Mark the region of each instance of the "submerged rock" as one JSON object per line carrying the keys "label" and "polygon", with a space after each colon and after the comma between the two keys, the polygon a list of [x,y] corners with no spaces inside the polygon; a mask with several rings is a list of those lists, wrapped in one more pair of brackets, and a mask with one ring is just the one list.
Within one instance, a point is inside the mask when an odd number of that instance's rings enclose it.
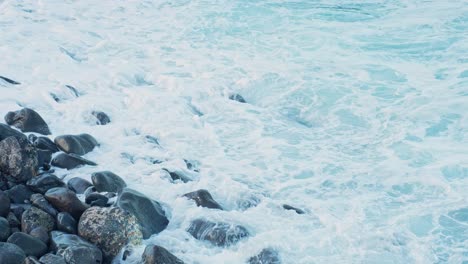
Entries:
{"label": "submerged rock", "polygon": [[137,219],[131,214],[120,208],[92,207],[85,211],[80,219],[78,226],[78,234],[82,237],[97,245],[102,250],[107,261],[109,261],[115,257],[126,244],[140,244],[142,240],[142,234]]}
{"label": "submerged rock", "polygon": [[8,137],[0,142],[0,172],[9,180],[16,183],[25,182],[37,174],[38,162],[37,153],[34,147],[30,144],[26,138]]}
{"label": "submerged rock", "polygon": [[20,232],[15,232],[17,233],[13,233],[8,239],[7,242],[10,243],[15,244],[22,249],[24,253],[28,256],[32,256],[39,257],[43,255],[47,252],[47,245],[45,244],[40,240],[27,234]]}
{"label": "submerged rock", "polygon": [[96,117],[97,121],[96,122],[97,125],[105,125],[111,122],[111,121],[108,115],[105,113],[101,111],[94,111],[93,110],[92,115]]}
{"label": "submerged rock", "polygon": [[195,219],[191,224],[187,231],[194,237],[197,239],[207,241],[214,245],[219,246],[226,247],[234,244],[238,242],[242,239],[249,236],[249,233],[245,227],[237,225],[233,225],[226,223],[218,223],[212,222],[202,219]]}
{"label": "submerged rock", "polygon": [[38,227],[43,227],[48,231],[52,231],[55,227],[55,220],[52,216],[40,209],[33,206],[23,212],[21,219],[21,228],[23,232],[28,233],[29,233],[34,229]]}
{"label": "submerged rock", "polygon": [[64,182],[55,175],[49,173],[45,173],[38,176],[31,178],[26,184],[29,188],[35,192],[37,192],[42,194],[46,193],[49,189],[57,187],[61,187],[65,186]]}
{"label": "submerged rock", "polygon": [[0,242],[0,263],[10,264],[21,264],[25,261],[26,256],[24,252],[21,248],[14,244],[8,243]]}
{"label": "submerged rock", "polygon": [[88,134],[82,134],[78,135],[64,135],[56,137],[54,141],[58,148],[64,152],[68,154],[75,154],[81,156],[92,151],[95,147],[99,145],[95,138]]}
{"label": "submerged rock", "polygon": [[287,210],[293,210],[298,214],[305,214],[305,212],[301,209],[291,206],[287,204],[283,204],[283,208]]}
{"label": "submerged rock", "polygon": [[51,234],[51,249],[58,254],[56,255],[62,256],[65,260],[67,264],[99,264],[103,263],[103,259],[101,250],[97,247],[89,242],[80,237],[76,235],[71,234],[67,234],[59,231],[52,231]]}
{"label": "submerged rock", "polygon": [[142,256],[142,263],[145,264],[184,264],[184,262],[176,257],[163,247],[155,245],[148,245],[145,249],[145,250]]}
{"label": "submerged rock", "polygon": [[248,263],[249,264],[281,264],[281,260],[280,260],[278,252],[276,250],[269,248],[267,248],[262,250],[259,254],[253,257],[249,258]]}
{"label": "submerged rock", "polygon": [[34,132],[45,135],[50,135],[51,133],[47,124],[38,113],[31,109],[27,108],[22,109],[17,111],[12,112],[8,112],[5,117],[5,120],[7,124],[15,127],[19,129],[23,132]]}
{"label": "submerged rock", "polygon": [[229,97],[230,100],[232,100],[242,103],[246,103],[245,99],[239,94],[231,94]]}
{"label": "submerged rock", "polygon": [[53,159],[51,163],[52,165],[60,168],[64,168],[68,170],[69,170],[86,165],[96,166],[97,164],[91,161],[74,154],[71,154],[61,153]]}
{"label": "submerged rock", "polygon": [[134,215],[138,220],[138,222],[142,228],[143,239],[147,239],[152,235],[160,232],[166,228],[169,222],[161,205],[156,201],[150,199],[144,195],[134,190],[127,188],[125,188],[119,196],[116,204],[117,206]]}
{"label": "submerged rock", "polygon": [[82,178],[79,177],[75,177],[68,180],[67,184],[68,188],[78,194],[80,194],[84,193],[87,188],[93,185],[92,184],[92,183]]}
{"label": "submerged rock", "polygon": [[201,189],[196,191],[185,194],[183,195],[186,197],[195,201],[197,205],[198,206],[215,209],[218,209],[223,210],[223,208],[213,199],[211,195],[207,190]]}
{"label": "submerged rock", "polygon": [[98,192],[119,192],[124,188],[127,186],[124,180],[119,176],[109,171],[103,171],[101,172],[97,172],[92,174],[92,181],[95,187]]}
{"label": "submerged rock", "polygon": [[64,187],[56,187],[58,188],[53,188],[47,191],[44,196],[55,208],[62,212],[67,212],[71,214],[75,219],[79,219],[81,215],[88,207],[88,206],[80,201],[74,192]]}

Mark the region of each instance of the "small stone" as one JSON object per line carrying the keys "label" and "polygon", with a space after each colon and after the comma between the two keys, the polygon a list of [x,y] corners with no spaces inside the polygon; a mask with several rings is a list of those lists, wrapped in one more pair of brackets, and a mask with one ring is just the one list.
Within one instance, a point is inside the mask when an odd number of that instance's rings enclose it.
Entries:
{"label": "small stone", "polygon": [[94,166],[98,165],[97,164],[89,160],[83,158],[77,155],[73,154],[60,153],[60,154],[55,157],[52,161],[51,164],[56,167],[63,168],[69,170],[86,165]]}
{"label": "small stone", "polygon": [[0,215],[1,217],[5,217],[9,214],[10,210],[10,199],[7,193],[3,191],[0,191]]}
{"label": "small stone", "polygon": [[79,219],[81,215],[88,207],[88,206],[81,202],[78,198],[75,193],[67,188],[63,187],[57,187],[48,190],[44,196],[55,208],[62,212],[67,212],[71,214],[75,219]]}
{"label": "small stone", "polygon": [[67,181],[68,188],[78,194],[81,194],[89,187],[93,185],[88,181],[82,178],[78,177],[74,177]]}
{"label": "small stone", "polygon": [[99,111],[94,111],[93,110],[92,115],[96,117],[97,121],[96,122],[97,125],[105,125],[111,122],[111,121],[108,115],[103,112]]}
{"label": "small stone", "polygon": [[68,264],[64,261],[66,260],[61,256],[55,255],[50,253],[43,256],[39,259],[40,263],[47,264]]}
{"label": "small stone", "polygon": [[47,252],[47,246],[43,242],[36,238],[24,233],[20,232],[15,232],[17,233],[13,233],[8,239],[7,242],[10,243],[15,244],[22,249],[27,256],[32,256],[39,257],[43,255]]}
{"label": "small stone", "polygon": [[249,233],[246,228],[238,225],[233,225],[226,223],[218,223],[212,222],[202,219],[195,219],[191,224],[188,230],[187,230],[191,235],[197,239],[207,241],[217,246],[227,247],[236,243],[242,239],[249,236]]}
{"label": "small stone", "polygon": [[116,256],[125,245],[130,244],[136,245],[141,243],[142,237],[139,225],[136,218],[131,214],[119,208],[91,207],[85,211],[80,219],[78,226],[78,234],[96,245],[103,251],[106,260],[111,260]]}
{"label": "small stone", "polygon": [[29,232],[29,235],[38,239],[42,241],[43,243],[47,245],[49,242],[49,237],[48,232],[46,228],[42,226],[38,226]]}
{"label": "small stone", "polygon": [[56,216],[58,212],[57,211],[45,198],[42,194],[40,194],[36,193],[31,196],[31,199],[32,205],[40,209],[54,217]]}
{"label": "small stone", "polygon": [[124,180],[119,176],[109,171],[103,171],[101,172],[97,172],[92,174],[92,181],[95,187],[98,192],[119,192],[124,188],[127,186]]}
{"label": "small stone", "polygon": [[184,264],[184,262],[176,257],[163,247],[155,245],[148,245],[145,249],[145,250],[142,256],[142,260],[143,264]]}
{"label": "small stone", "polygon": [[14,244],[2,242],[0,242],[0,263],[11,264],[21,264],[25,261],[26,256],[24,252],[21,248]]}
{"label": "small stone", "polygon": [[54,141],[58,148],[64,152],[68,154],[75,154],[81,156],[87,153],[92,151],[95,147],[99,145],[95,138],[88,134],[81,134],[79,135],[64,135],[56,137]]}
{"label": "small stone", "polygon": [[55,220],[52,216],[40,209],[33,206],[26,210],[23,214],[21,220],[21,228],[23,232],[28,233],[34,229],[40,226],[44,227],[47,231],[51,231],[54,229],[55,225]]}
{"label": "small stone", "polygon": [[301,209],[285,204],[283,206],[284,209],[289,210],[293,210],[298,214],[305,214],[305,212]]}
{"label": "small stone", "polygon": [[211,195],[207,190],[201,189],[196,191],[185,194],[183,195],[186,197],[195,201],[197,205],[198,206],[215,209],[218,209],[223,210],[223,208],[213,199]]}
{"label": "small stone", "polygon": [[267,248],[262,250],[259,254],[253,257],[252,257],[248,260],[248,264],[281,264],[281,260],[280,260],[278,252],[276,250],[269,248]]}
{"label": "small stone", "polygon": [[67,234],[59,231],[51,231],[51,248],[57,255],[62,256],[67,264],[99,264],[103,263],[102,253],[100,249],[95,246],[82,238],[76,235],[71,234]]}
{"label": "small stone", "polygon": [[105,196],[101,194],[97,193],[92,193],[88,195],[87,195],[85,199],[85,201],[86,203],[91,205],[92,206],[99,206],[104,207],[106,206],[109,199]]}
{"label": "small stone", "polygon": [[0,142],[0,172],[9,180],[16,183],[20,183],[25,182],[37,174],[38,162],[37,153],[35,149],[26,138],[8,137]]}
{"label": "small stone", "polygon": [[61,231],[72,234],[76,234],[77,232],[77,223],[75,219],[68,213],[64,212],[62,212],[57,215],[57,228],[60,232]]}
{"label": "small stone", "polygon": [[7,240],[11,233],[11,229],[8,221],[6,218],[0,217],[0,242],[3,242]]}
{"label": "small stone", "polygon": [[26,203],[28,200],[29,202],[30,197],[33,193],[29,188],[22,184],[19,184],[8,190],[6,192],[10,198],[10,202],[20,204],[22,203]]}
{"label": "small stone", "polygon": [[64,187],[65,183],[55,175],[49,173],[45,173],[38,176],[31,178],[26,184],[29,188],[35,192],[41,193],[42,194],[46,193],[49,189],[57,187]]}
{"label": "small stone", "polygon": [[14,112],[8,112],[5,117],[5,120],[7,124],[15,127],[19,129],[23,132],[34,132],[45,135],[50,135],[51,133],[47,124],[38,113],[31,109],[27,108],[22,109]]}
{"label": "small stone", "polygon": [[242,103],[246,103],[245,99],[239,94],[231,94],[229,97],[230,100],[232,100]]}

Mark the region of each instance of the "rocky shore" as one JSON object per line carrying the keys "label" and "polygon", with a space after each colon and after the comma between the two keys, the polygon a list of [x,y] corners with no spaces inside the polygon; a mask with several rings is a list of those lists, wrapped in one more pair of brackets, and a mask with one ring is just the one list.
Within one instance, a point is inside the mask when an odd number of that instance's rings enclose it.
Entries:
{"label": "rocky shore", "polygon": [[[97,166],[96,162],[82,157],[99,146],[99,140],[88,134],[68,135],[59,135],[55,136],[39,113],[29,108],[24,108],[17,111],[5,113],[5,124],[0,124],[0,264],[81,264],[118,263],[134,253],[134,248],[144,246],[146,239],[163,231],[168,225],[170,221],[162,205],[158,202],[133,189],[128,188],[126,182],[116,173],[109,171],[96,171],[91,176],[91,182],[79,177],[72,178],[65,182],[54,174],[55,168],[78,170],[83,166]],[[250,237],[252,233],[246,227],[229,223],[211,221],[202,217],[193,220],[186,232],[209,246],[228,247]],[[181,259],[159,245],[148,244],[142,254],[140,263],[148,264],[161,263],[185,263]],[[187,193],[182,196],[194,201],[194,206],[204,207],[208,210],[224,210],[208,191],[203,189]],[[251,264],[268,263],[281,263],[279,253],[271,248],[267,248],[245,261]],[[192,180],[189,176],[173,171],[166,170],[173,181],[187,182]],[[99,125],[106,125],[112,121],[104,112],[93,112]],[[300,214],[304,211],[285,204],[284,209],[295,210]],[[198,173],[191,163],[186,161],[187,168]],[[234,96],[230,99],[246,102],[239,96]]]}

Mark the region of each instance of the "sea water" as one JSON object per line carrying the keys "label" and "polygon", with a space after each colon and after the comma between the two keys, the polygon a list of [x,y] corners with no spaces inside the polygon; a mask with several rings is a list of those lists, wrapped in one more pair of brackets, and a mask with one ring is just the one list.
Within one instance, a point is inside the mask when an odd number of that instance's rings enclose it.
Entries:
{"label": "sea water", "polygon": [[[461,0],[440,1],[434,0],[291,1],[285,0],[167,0],[144,1],[0,0],[0,74],[23,83],[16,87],[0,81],[0,109],[2,113],[24,107],[33,108],[42,115],[55,135],[89,133],[97,138],[102,146],[85,157],[97,162],[100,166],[55,172],[66,179],[77,176],[89,179],[92,171],[110,170],[122,176],[129,185],[163,204],[170,219],[168,229],[144,242],[160,244],[187,263],[243,263],[266,247],[275,248],[285,263],[468,263],[468,2]],[[193,219],[201,218],[246,226],[251,237],[231,247],[219,248],[193,238],[185,231]],[[180,195],[201,188],[209,190],[225,211],[197,207]],[[172,183],[162,168],[183,171],[195,180],[188,183]],[[99,109],[110,115],[112,122],[106,126],[97,126],[90,113]],[[240,93],[248,102],[244,104],[227,99],[231,93]],[[300,215],[282,208],[283,203],[304,209],[305,214]],[[184,158],[198,166],[199,173],[186,171]],[[139,249],[126,263],[137,262]],[[160,145],[146,139],[148,135],[158,138]],[[64,85],[72,85],[79,93],[74,93]]]}

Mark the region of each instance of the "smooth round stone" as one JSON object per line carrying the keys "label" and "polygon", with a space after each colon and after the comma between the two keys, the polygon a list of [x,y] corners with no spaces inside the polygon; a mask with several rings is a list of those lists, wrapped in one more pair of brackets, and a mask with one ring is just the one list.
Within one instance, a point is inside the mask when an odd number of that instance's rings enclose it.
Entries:
{"label": "smooth round stone", "polygon": [[37,174],[38,162],[37,153],[35,149],[26,138],[8,137],[0,142],[0,170],[8,180],[17,183],[25,182]]}
{"label": "smooth round stone", "polygon": [[264,263],[273,264],[281,264],[281,261],[278,253],[275,249],[267,248],[262,250],[259,254],[253,257],[249,258],[248,263],[249,264],[266,264]]}
{"label": "smooth round stone", "polygon": [[0,217],[0,242],[3,242],[7,240],[11,233],[11,229],[9,223],[7,219],[3,217]]}
{"label": "smooth round stone", "polygon": [[138,222],[142,228],[143,238],[146,239],[152,235],[160,232],[166,228],[169,222],[161,205],[156,201],[150,199],[144,195],[134,190],[127,188],[123,189],[118,198],[116,204],[117,206],[134,215],[138,220]]}
{"label": "smooth round stone", "polygon": [[44,195],[47,200],[57,209],[62,212],[67,212],[71,214],[75,219],[79,219],[81,215],[88,207],[87,205],[81,202],[78,198],[75,193],[67,188],[62,187],[53,188],[48,190]]}
{"label": "smooth round stone", "polygon": [[42,226],[39,226],[30,231],[29,234],[30,235],[42,241],[43,243],[48,244],[49,242],[49,236],[48,232],[46,228]]}
{"label": "smooth round stone", "polygon": [[41,194],[35,193],[37,194],[33,194],[30,199],[32,203],[32,205],[40,209],[54,217],[56,216],[58,212],[45,198],[42,194]]}
{"label": "smooth round stone", "polygon": [[56,137],[54,141],[58,148],[64,152],[68,154],[75,154],[81,156],[92,151],[95,147],[99,145],[95,138],[88,134],[82,134],[78,135],[63,135]]}
{"label": "smooth round stone", "polygon": [[29,188],[35,192],[41,193],[42,194],[46,193],[49,189],[57,187],[64,187],[65,183],[55,175],[49,173],[45,173],[38,176],[31,178],[26,184]]}
{"label": "smooth round stone", "polygon": [[145,250],[142,256],[142,263],[145,264],[183,264],[184,262],[176,257],[163,247],[155,245],[148,245],[145,249]]}
{"label": "smooth round stone", "polygon": [[45,244],[40,240],[25,233],[20,232],[16,232],[9,237],[7,241],[9,243],[15,244],[22,249],[27,256],[32,256],[39,257],[43,255],[47,252],[47,245]]}
{"label": "smooth round stone", "polygon": [[92,183],[82,178],[78,177],[75,177],[68,180],[67,184],[68,188],[78,194],[83,194],[88,187],[92,186]]}
{"label": "smooth round stone", "polygon": [[77,223],[75,219],[68,213],[64,212],[62,212],[57,215],[57,228],[60,232],[61,231],[68,233],[75,234],[77,233]]}
{"label": "smooth round stone", "polygon": [[23,232],[28,233],[34,229],[41,226],[45,228],[47,231],[51,231],[54,229],[55,225],[55,220],[52,216],[40,209],[33,206],[24,212],[21,219],[21,228]]}
{"label": "smooth round stone", "polygon": [[284,209],[289,210],[293,210],[298,214],[305,214],[305,212],[301,209],[291,206],[287,204],[284,204],[283,207]]}
{"label": "smooth round stone", "polygon": [[5,217],[9,214],[10,210],[10,199],[7,193],[3,191],[0,191],[0,215],[1,217]]}
{"label": "smooth round stone", "polygon": [[92,206],[99,206],[104,207],[107,205],[109,198],[101,194],[97,193],[89,193],[91,194],[87,195],[85,201],[86,203],[91,205]]}
{"label": "smooth round stone", "polygon": [[94,111],[93,110],[92,115],[96,117],[97,121],[96,122],[97,125],[105,125],[111,122],[111,121],[108,115],[105,113],[101,111]]}
{"label": "smooth round stone", "polygon": [[219,222],[216,223],[202,219],[195,219],[191,224],[188,230],[187,230],[191,235],[197,239],[207,241],[214,245],[219,246],[226,247],[235,244],[242,239],[249,236],[249,233],[246,228],[238,225],[232,225],[227,223]]}
{"label": "smooth round stone", "polygon": [[39,114],[35,111],[31,109],[27,108],[22,109],[17,111],[12,112],[8,112],[5,117],[5,120],[7,124],[15,127],[19,129],[23,132],[34,132],[45,135],[50,135],[51,133],[47,124]]}
{"label": "smooth round stone", "polygon": [[124,180],[119,176],[109,171],[104,171],[100,172],[97,172],[92,174],[92,180],[93,184],[98,192],[119,192],[124,188],[127,186]]}
{"label": "smooth round stone", "polygon": [[11,264],[21,264],[25,261],[26,256],[24,252],[21,248],[14,244],[2,242],[0,242],[0,263]]}
{"label": "smooth round stone", "polygon": [[223,208],[216,202],[208,191],[203,189],[201,189],[196,191],[185,194],[183,195],[186,197],[195,201],[197,205],[198,206],[215,209],[218,209],[223,210]]}
{"label": "smooth round stone", "polygon": [[142,240],[142,236],[137,219],[131,214],[120,208],[92,207],[85,211],[79,221],[78,228],[78,234],[99,247],[103,251],[105,258],[109,261],[115,257],[125,245],[130,244],[135,245],[140,244]]}
{"label": "smooth round stone", "polygon": [[51,231],[51,249],[58,255],[64,258],[67,264],[103,264],[103,259],[101,250],[94,245],[90,243],[82,238],[76,235],[64,233],[59,231]]}
{"label": "smooth round stone", "polygon": [[60,153],[60,154],[55,157],[51,162],[51,165],[56,167],[63,168],[68,170],[87,165],[94,166],[98,165],[96,163],[89,160],[83,158],[77,155],[73,154]]}
{"label": "smooth round stone", "polygon": [[[68,264],[64,261],[66,260],[61,256],[55,255],[50,253],[43,256],[39,259],[40,263],[47,264]],[[92,264],[94,264],[93,262]]]}
{"label": "smooth round stone", "polygon": [[10,202],[20,204],[22,203],[26,203],[30,198],[33,193],[28,187],[22,184],[19,184],[8,190],[4,192],[6,192],[10,198]]}

